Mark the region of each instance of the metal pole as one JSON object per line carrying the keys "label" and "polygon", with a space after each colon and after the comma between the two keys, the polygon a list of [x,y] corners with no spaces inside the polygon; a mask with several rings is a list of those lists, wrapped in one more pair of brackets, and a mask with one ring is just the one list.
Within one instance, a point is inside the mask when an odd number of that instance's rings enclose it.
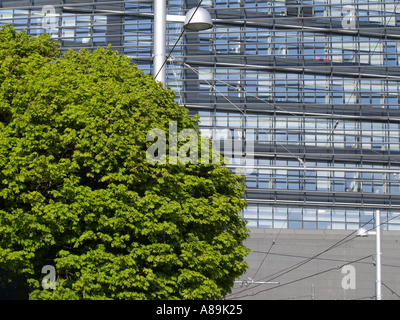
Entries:
{"label": "metal pole", "polygon": [[315,300],[315,287],[316,286],[312,285],[311,290],[311,300]]}
{"label": "metal pole", "polygon": [[153,65],[153,75],[156,81],[162,81],[164,89],[166,86],[166,68],[164,64],[166,57],[166,0],[154,0],[154,42]]}
{"label": "metal pole", "polygon": [[382,289],[381,270],[381,254],[382,256],[381,247],[381,222],[380,211],[378,210],[375,215],[376,229],[376,300],[382,300]]}

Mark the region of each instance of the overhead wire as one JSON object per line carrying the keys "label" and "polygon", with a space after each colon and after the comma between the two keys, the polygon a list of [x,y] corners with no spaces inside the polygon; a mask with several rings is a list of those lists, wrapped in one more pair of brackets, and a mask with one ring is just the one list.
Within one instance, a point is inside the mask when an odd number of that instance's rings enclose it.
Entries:
{"label": "overhead wire", "polygon": [[[183,35],[186,30],[186,27],[184,26],[183,25],[182,30],[177,40],[172,48],[169,53],[165,60],[160,69],[154,77],[155,80],[159,74],[171,56],[175,48],[179,42]],[[188,22],[189,25],[191,21],[199,8],[203,1],[204,0],[200,0],[200,1],[195,10],[190,18]]]}
{"label": "overhead wire", "polygon": [[[276,240],[283,229],[283,225],[280,229],[278,234],[272,243],[266,255],[252,278],[254,279],[256,276],[262,265],[266,259],[272,248],[275,244]],[[243,114],[247,117],[249,118],[250,117],[246,114],[239,108],[229,99],[220,92],[219,90],[215,89],[218,93],[222,95],[223,97]],[[176,59],[173,59],[183,64],[194,72],[200,77],[202,77],[200,73],[194,68],[186,63],[182,63],[182,62]],[[215,87],[214,85],[213,85],[207,80],[203,78],[209,85]],[[214,80],[216,80],[226,84],[229,85],[229,84],[221,80],[217,79]],[[336,122],[334,129],[336,129],[338,122]],[[288,220],[291,213],[291,210],[288,215]],[[260,128],[261,130],[266,131],[264,128]],[[292,155],[296,158],[298,157],[297,156],[293,154]],[[291,153],[290,150],[286,150],[290,153]],[[264,100],[260,99],[260,100],[265,102]],[[251,119],[250,119],[252,121],[256,121]],[[280,144],[283,148],[284,146]],[[308,180],[309,176],[306,180]]]}
{"label": "overhead wire", "polygon": [[[310,258],[309,256],[305,256],[296,254],[292,254],[274,253],[270,253],[270,255],[274,255],[282,257],[292,258],[301,259],[306,259]],[[326,258],[316,258],[313,260],[319,260],[323,261],[336,262],[342,263],[348,261],[338,259]],[[400,270],[400,265],[384,264],[382,264],[382,266],[394,268],[399,268]],[[265,254],[267,252],[255,250],[252,250],[252,254],[253,253]],[[274,274],[270,275],[268,276],[273,276]]]}
{"label": "overhead wire", "polygon": [[[320,160],[322,155],[327,147],[329,143],[329,141],[332,137],[334,133],[340,122],[341,117],[342,118],[349,103],[356,90],[356,87],[355,87],[344,108],[341,115],[339,117],[333,129],[328,137],[327,142],[323,148],[319,156],[313,169],[315,169],[319,160]],[[377,43],[372,53],[369,53],[369,59],[374,55],[379,43],[380,43],[385,34],[387,28],[387,24],[385,24],[384,30]],[[279,236],[284,226],[284,224],[280,229],[280,230],[277,236],[272,243],[267,253],[262,262],[262,264],[263,264],[272,248],[275,244],[276,240]],[[390,20],[386,23],[389,23],[396,11],[399,2],[398,2],[395,7],[393,12],[388,20]],[[293,207],[288,214],[288,218],[285,222],[285,225],[289,220],[290,214],[292,213],[293,209]],[[256,273],[253,277],[254,279],[261,267],[261,265],[260,265]],[[361,73],[363,75],[367,67],[367,65],[366,65]],[[310,178],[311,176],[311,172],[308,176]],[[306,176],[306,181],[308,180]]]}
{"label": "overhead wire", "polygon": [[[226,300],[232,300],[239,299],[247,297],[251,297],[263,292],[269,291],[275,289],[305,280],[322,274],[336,270],[342,269],[344,266],[358,262],[372,257],[372,255],[369,255],[362,258],[357,259],[353,261],[348,262],[340,266],[330,268],[326,270],[314,273],[310,275],[294,280],[290,281],[286,283],[280,284],[271,288],[261,290],[255,293],[244,295],[239,297],[231,298],[232,299],[227,298]],[[256,286],[252,288],[250,289],[255,289],[256,287]],[[249,289],[245,290],[248,291]]]}
{"label": "overhead wire", "polygon": [[[291,266],[285,269],[279,271],[271,275],[261,278],[259,281],[266,279],[270,279],[267,281],[270,281],[282,276],[295,270],[315,259],[327,252],[348,242],[354,239],[355,237],[348,240],[345,240],[350,237],[355,233],[356,233],[356,230],[351,233],[328,248],[321,252],[313,256],[308,258],[304,261],[302,261]],[[364,224],[364,226],[370,223],[373,219],[373,217],[371,220]],[[240,293],[244,292],[244,291],[248,290],[248,288],[243,290]],[[253,289],[260,285],[256,285],[256,286],[251,289]],[[263,262],[266,259],[264,258]],[[239,293],[236,293],[236,295],[239,294]]]}
{"label": "overhead wire", "polygon": [[[271,281],[288,273],[291,272],[305,264],[315,259],[321,255],[329,251],[346,243],[355,239],[357,237],[354,237],[345,241],[344,240],[356,233],[356,230],[350,234],[327,249],[309,258],[305,261],[296,264],[272,275],[262,278],[259,281],[266,279],[269,279],[266,281]],[[379,227],[400,216],[400,214],[399,214],[383,222],[378,226],[376,226],[366,231],[370,231]],[[248,288],[236,293],[235,292],[235,296],[241,293],[249,290],[249,288]],[[364,224],[364,226],[370,223],[373,219],[371,219],[371,220]],[[268,289],[269,290],[280,287],[281,285]],[[257,285],[250,289],[254,289],[260,285]],[[279,273],[281,273],[277,276],[275,275]],[[272,279],[268,277],[273,276]],[[267,290],[263,290],[262,292],[266,291]],[[246,296],[242,296],[240,297],[244,297]],[[372,254],[371,257],[373,256]],[[353,263],[355,262],[350,262]],[[289,284],[291,283],[286,283]]]}
{"label": "overhead wire", "polygon": [[[184,62],[180,61],[182,64],[190,69],[205,81],[209,85],[213,87],[216,92],[217,92],[225,99],[231,104],[248,119],[251,121],[255,121],[237,106],[228,98],[224,95],[213,85],[207,80],[194,68],[188,64]],[[295,155],[287,148],[282,144],[280,142],[276,142],[286,151],[301,163],[305,166],[305,164],[300,158]],[[268,134],[267,129],[266,129],[259,127],[258,129]]]}
{"label": "overhead wire", "polygon": [[[235,104],[226,97],[219,92],[219,90],[215,89],[218,93],[219,93],[229,102],[234,106],[241,112],[246,116],[247,116],[243,111],[238,108]],[[273,242],[266,256],[263,260],[256,272],[255,275],[257,275],[257,274],[259,270],[262,265],[275,242]],[[182,63],[196,73],[198,75],[201,77],[200,73],[189,65],[185,63]],[[339,243],[345,240],[348,236],[346,237],[327,250],[325,251],[328,251]],[[308,262],[303,262],[297,267],[299,267]],[[211,85],[208,81],[204,79],[209,85]],[[279,232],[280,233],[281,232],[283,228],[281,228]],[[323,252],[318,255],[314,257],[316,257],[325,252]],[[265,131],[265,129],[262,128],[260,129]],[[371,219],[367,224],[371,221],[373,220]],[[287,151],[290,153],[290,152],[288,149]],[[253,280],[255,277],[255,276],[253,276]],[[313,259],[312,257],[311,260]]]}
{"label": "overhead wire", "polygon": [[310,297],[314,296],[310,294],[308,295],[300,296],[287,298],[277,299],[280,300],[294,300]]}
{"label": "overhead wire", "polygon": [[[306,261],[303,262],[305,263],[299,263],[287,268],[281,271],[284,273],[278,275],[281,276],[295,270],[296,269],[309,262],[324,253],[339,246],[343,245],[343,244],[355,239],[356,237],[344,241],[345,239],[355,233],[356,231],[353,232],[353,233],[341,240],[323,252],[320,253],[310,258]],[[400,216],[400,214],[399,214],[383,222],[378,226],[376,226],[366,231],[370,231],[379,227]],[[281,272],[279,272],[272,275],[265,277],[259,280],[269,279],[268,281],[275,280],[278,276],[271,278],[268,277],[273,276]],[[373,219],[371,219],[371,220],[364,224],[364,226],[370,223]]]}
{"label": "overhead wire", "polygon": [[383,282],[382,281],[382,285],[386,287],[390,292],[391,290],[391,293],[395,295],[399,298],[400,298],[400,295],[398,294],[390,288]]}
{"label": "overhead wire", "polygon": [[183,96],[177,80],[178,77],[177,76],[176,69],[174,64],[173,59],[170,59],[170,62],[172,66],[172,70],[175,78],[178,90],[179,98],[179,104],[182,104],[183,98]]}
{"label": "overhead wire", "polygon": [[[339,117],[330,133],[328,137],[327,142],[324,147],[319,156],[313,169],[315,168],[322,155],[335,131],[340,123],[340,119],[342,118],[347,107],[350,101],[356,90],[357,86],[355,86],[344,108],[342,113]],[[203,77],[204,82],[205,81],[212,87],[231,104],[237,109],[248,119],[252,121],[257,121],[252,119],[224,95],[214,87],[216,86],[212,84]],[[173,51],[179,42],[185,30],[184,27],[181,33],[169,54],[164,62],[162,66],[157,74],[157,76],[168,60],[175,60],[181,63],[183,63],[171,56]],[[295,155],[287,148],[282,144],[278,142],[279,145],[283,148],[297,160],[303,165],[305,170],[307,169],[306,164],[301,158]],[[387,24],[386,24],[384,28],[385,29],[377,42],[373,51],[368,53],[369,59],[374,55],[376,50],[384,35],[387,28]],[[286,111],[286,110],[279,106],[275,104],[270,103],[254,95],[250,94],[244,90],[244,93],[253,97],[259,100],[268,104],[271,104],[279,109]],[[194,68],[186,63],[182,64],[191,69],[194,72],[200,77],[202,77],[200,73]],[[388,23],[390,22],[396,11],[399,2],[397,2],[394,8],[394,10],[387,23]],[[219,79],[214,78],[214,79],[231,87],[238,88],[226,82]],[[201,0],[196,8],[196,9],[189,21],[189,24],[201,4],[203,0]],[[372,149],[372,151],[382,156],[390,157],[379,153],[375,150]],[[262,131],[268,134],[267,130],[263,128],[258,128]],[[364,74],[364,73],[368,65],[366,65],[360,75]],[[281,227],[280,231],[282,230],[287,222],[285,220],[285,224]],[[275,243],[273,242],[268,252],[270,251]],[[288,215],[288,220],[293,209],[293,207]],[[289,113],[297,117],[298,116],[289,111]],[[175,72],[175,68],[174,71],[175,78],[177,78]],[[392,235],[396,242],[399,242]],[[258,271],[257,271],[253,278],[257,275]],[[280,233],[279,231],[277,238],[278,238]],[[263,261],[267,258],[268,254]],[[396,161],[394,162],[400,163],[400,162]],[[306,176],[306,182],[308,179]],[[311,177],[311,174],[308,176]]]}
{"label": "overhead wire", "polygon": [[[211,84],[208,80],[201,76],[200,72],[187,63],[170,56],[175,46],[174,46],[164,63],[165,64],[167,60],[175,60],[185,66],[189,68],[205,81],[206,83],[216,91],[238,110],[248,119],[252,121],[257,121],[253,120],[223,94],[215,88],[215,85]],[[251,94],[244,90],[243,92],[247,95],[251,96],[265,103],[272,105],[277,108],[289,113],[297,117],[295,113],[288,111],[277,105],[264,100],[256,96]],[[317,161],[318,162],[328,143],[334,132],[340,123],[340,119],[338,119],[335,124],[320,155]],[[307,167],[303,160],[298,157],[291,152],[285,147],[281,143],[277,143],[282,147],[289,153],[293,156],[305,167]],[[368,53],[369,58],[374,55],[377,48],[385,33],[385,30],[380,37],[373,51]],[[351,98],[354,94],[357,86],[356,86],[353,91],[348,100],[342,113],[338,118],[342,118]],[[230,87],[237,89],[237,86],[234,86],[222,80],[213,77],[213,79],[225,84]],[[392,14],[388,22],[389,23],[393,15],[396,11],[398,3],[397,3]],[[368,65],[367,64],[360,74],[362,75],[365,71]],[[261,128],[264,132],[268,133],[265,129]],[[387,26],[386,24],[384,28],[386,30]],[[181,35],[177,42],[178,42],[183,33]]]}
{"label": "overhead wire", "polygon": [[[185,26],[179,37],[163,64],[161,68],[158,72],[156,76],[157,78],[157,76],[168,60],[171,56],[172,53],[179,42],[185,30]],[[317,162],[318,162],[323,152],[337,127],[340,121],[340,119],[336,121],[335,125],[330,134],[330,135],[327,140],[327,143],[318,158]],[[295,156],[298,161],[306,167],[305,162],[304,164],[303,160],[298,157],[297,157],[285,147],[281,144],[280,144],[283,148],[293,156]],[[347,103],[346,104],[344,109],[340,118],[342,117],[348,105],[351,98],[354,94],[355,93],[356,87],[355,87]],[[384,33],[383,33],[380,38],[371,55],[372,56],[375,52],[378,45],[384,35]],[[263,261],[264,262],[270,251],[272,247],[275,243],[277,239],[275,239],[272,244]],[[191,20],[196,12],[197,10],[200,6],[203,0],[201,0],[196,9],[193,15],[190,19]],[[392,17],[395,12],[398,5],[398,3],[396,3],[395,9],[391,16],[389,20],[390,21]],[[362,74],[365,72],[367,65],[363,70]],[[288,220],[291,213],[291,211],[288,215]],[[227,99],[230,102],[236,107],[232,102]],[[280,232],[279,232],[277,237],[279,237]],[[386,24],[385,29],[386,31],[387,26]],[[282,227],[281,227],[280,231],[284,228]],[[242,112],[246,117],[247,115]],[[399,242],[394,238],[397,243]],[[210,83],[208,84],[212,86]],[[256,273],[257,274],[259,268]]]}
{"label": "overhead wire", "polygon": [[[171,50],[169,54],[165,60],[162,66],[158,72],[156,76],[157,77],[159,73],[171,56],[172,53],[179,42],[185,30],[184,26],[183,29],[178,39]],[[326,146],[333,135],[340,122],[340,120],[341,119],[337,120],[327,140],[327,143],[318,158],[317,162],[318,162]],[[303,160],[298,157],[297,157],[289,150],[281,144],[279,143],[285,150],[293,156],[306,168],[306,164],[303,161]],[[346,104],[341,116],[339,118],[342,118],[351,98],[354,94],[356,90],[356,87],[355,87],[347,103]],[[372,56],[375,52],[378,45],[384,35],[384,33],[383,33],[380,38],[371,55]],[[262,263],[264,262],[270,251],[272,247],[275,243],[277,239],[275,239],[272,244],[265,257]],[[197,10],[200,6],[203,0],[201,0],[196,9],[193,15],[190,19],[191,20],[196,12]],[[396,10],[398,3],[397,3],[394,11],[392,15],[393,15]],[[247,115],[238,108],[245,116],[249,118]],[[206,80],[205,80],[210,86],[214,86]],[[328,249],[321,253],[322,254],[327,251],[331,249],[329,247]],[[365,72],[367,65],[363,70],[362,74]],[[226,99],[236,107],[229,99]],[[288,216],[288,219],[291,213],[291,211]],[[339,243],[348,237],[338,242]],[[266,131],[265,129],[261,128],[262,130]],[[385,26],[385,31],[387,27],[388,26]],[[279,232],[277,237],[279,236],[280,232]],[[283,227],[279,230],[281,231]],[[217,91],[222,95],[218,90]],[[398,241],[395,238],[396,242]],[[257,99],[261,99],[257,97]],[[257,274],[259,268],[256,273]],[[291,270],[287,271],[290,272]],[[187,63],[186,66],[188,66]],[[280,108],[279,105],[278,108]],[[321,254],[317,255],[318,256]]]}
{"label": "overhead wire", "polygon": [[375,299],[376,296],[374,295],[372,296],[360,297],[356,298],[344,299],[337,299],[340,300],[360,300],[371,299]]}
{"label": "overhead wire", "polygon": [[[238,107],[229,99],[224,95],[212,84],[206,79],[194,68],[188,64],[183,62],[179,62],[194,72],[201,78],[211,87],[220,94],[231,104],[243,114],[247,119],[253,120],[243,111]],[[349,103],[357,88],[356,85],[342,112],[335,124],[328,137],[327,142],[323,148],[319,156],[313,169],[315,168],[322,155],[339,124],[341,119],[342,118]],[[278,142],[278,144],[286,150],[290,154],[300,162],[306,170],[306,165],[304,161],[295,155],[287,148]],[[272,248],[276,244],[276,239],[272,243],[262,262],[256,272],[253,278],[256,276],[260,268],[268,256]],[[376,50],[384,35],[387,27],[385,24],[384,30],[377,43],[373,51],[368,53],[370,57],[374,55]],[[226,85],[237,88],[219,79],[214,79],[216,80],[226,84]],[[165,62],[171,58],[171,54],[177,43],[171,51]],[[286,273],[290,272],[308,262],[306,262],[290,270]],[[389,20],[390,21],[393,15],[396,11],[398,3],[397,3],[393,13]],[[278,238],[284,226],[282,226],[276,238],[277,238]],[[318,256],[331,249],[332,248],[328,248],[328,249],[317,255]],[[292,208],[285,223],[286,224],[293,209]],[[365,72],[367,67],[366,65],[361,74]],[[264,128],[258,128],[267,133],[268,133]],[[269,103],[258,97],[255,97],[264,102]],[[346,237],[337,243],[339,243],[346,239]],[[311,177],[311,173],[307,178],[306,180]],[[183,33],[183,31],[178,40],[178,42]],[[180,61],[174,58],[172,58],[175,60]],[[248,94],[245,90],[244,93]]]}
{"label": "overhead wire", "polygon": [[[292,271],[296,269],[304,264],[308,262],[307,260],[306,262],[300,263],[298,266],[296,265],[286,269],[283,271],[287,271],[284,274]],[[330,248],[319,254],[316,257],[335,247],[339,244],[340,245],[345,243],[353,239],[351,239],[345,242],[343,242],[348,236],[347,236],[336,244]],[[275,239],[272,243],[272,244],[262,262],[257,270],[255,275],[257,274],[260,268],[264,262],[269,253],[276,241]],[[222,94],[219,90],[215,90],[219,93],[229,102],[237,108],[243,113],[235,104],[223,95]],[[200,76],[200,72],[199,74],[194,68],[189,65],[185,63],[185,65],[191,69],[193,71]],[[283,228],[281,228],[278,234],[279,237],[279,235]],[[206,79],[205,81],[210,85],[211,85]],[[365,224],[365,225],[372,221],[372,218],[370,221]],[[275,279],[277,277],[270,279],[271,280]],[[310,261],[314,258],[312,258],[308,261]],[[247,288],[243,291],[248,290]],[[395,218],[397,217],[393,217],[393,219]],[[285,270],[289,269],[289,271]],[[336,124],[335,129],[337,126]],[[338,243],[342,242],[341,244]],[[384,222],[387,223],[387,222],[388,221]],[[255,276],[252,277],[255,278]]]}

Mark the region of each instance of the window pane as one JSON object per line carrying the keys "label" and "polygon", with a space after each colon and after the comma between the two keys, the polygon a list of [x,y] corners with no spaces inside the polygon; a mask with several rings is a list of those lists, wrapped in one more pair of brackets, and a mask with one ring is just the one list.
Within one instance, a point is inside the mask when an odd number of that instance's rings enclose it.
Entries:
{"label": "window pane", "polygon": [[259,220],[259,228],[272,228],[273,225],[272,220]]}
{"label": "window pane", "polygon": [[316,222],[304,222],[303,224],[305,229],[316,229]]}
{"label": "window pane", "polygon": [[333,222],[332,225],[332,229],[339,230],[345,230],[346,228],[346,224],[344,223]]}
{"label": "window pane", "polygon": [[261,205],[260,203],[259,208],[259,218],[262,219],[272,219],[272,211],[273,207],[271,206]]}
{"label": "window pane", "polygon": [[275,207],[274,212],[274,219],[286,220],[287,218],[287,207]]}
{"label": "window pane", "polygon": [[289,221],[289,228],[292,229],[302,229],[302,222],[300,221]]}
{"label": "window pane", "polygon": [[286,229],[287,227],[287,223],[286,221],[274,220],[274,224],[273,222],[274,228],[281,229],[281,228]]}
{"label": "window pane", "polygon": [[314,208],[304,208],[303,211],[304,211],[303,215],[303,219],[306,220],[316,221],[316,209]]}
{"label": "window pane", "polygon": [[257,228],[257,220],[248,220],[247,227],[248,228]]}
{"label": "window pane", "polygon": [[332,209],[332,221],[345,222],[345,209],[343,208],[336,208]]}
{"label": "window pane", "polygon": [[331,221],[331,216],[330,209],[318,209],[318,221]]}
{"label": "window pane", "polygon": [[289,207],[288,210],[288,214],[289,220],[302,220],[302,208],[300,207]]}
{"label": "window pane", "polygon": [[349,222],[359,222],[360,220],[359,216],[359,212],[358,210],[348,209],[346,211],[346,221]]}
{"label": "window pane", "polygon": [[318,229],[332,229],[332,227],[331,222],[318,222]]}
{"label": "window pane", "polygon": [[247,219],[257,219],[257,210],[258,206],[253,204],[249,204],[247,208],[244,209],[244,218]]}

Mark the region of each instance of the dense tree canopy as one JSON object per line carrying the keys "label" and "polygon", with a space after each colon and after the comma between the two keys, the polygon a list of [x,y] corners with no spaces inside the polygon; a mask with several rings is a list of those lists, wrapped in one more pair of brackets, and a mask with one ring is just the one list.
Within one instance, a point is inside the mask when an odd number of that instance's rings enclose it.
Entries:
{"label": "dense tree canopy", "polygon": [[[235,278],[244,273],[247,267],[244,257],[249,253],[243,242],[248,236],[245,222],[239,216],[246,203],[242,198],[245,182],[221,164],[149,164],[146,160],[146,151],[153,143],[146,140],[146,133],[155,128],[168,132],[170,120],[176,121],[179,129],[197,129],[197,118],[188,117],[186,108],[174,103],[175,92],[165,89],[130,63],[129,59],[108,48],[91,53],[85,50],[78,52],[70,51],[60,57],[56,44],[46,35],[31,37],[24,32],[18,33],[9,25],[0,31],[0,292],[20,290],[33,299],[219,299],[229,292]],[[54,291],[41,288],[42,269],[46,265],[55,266],[57,283]]]}

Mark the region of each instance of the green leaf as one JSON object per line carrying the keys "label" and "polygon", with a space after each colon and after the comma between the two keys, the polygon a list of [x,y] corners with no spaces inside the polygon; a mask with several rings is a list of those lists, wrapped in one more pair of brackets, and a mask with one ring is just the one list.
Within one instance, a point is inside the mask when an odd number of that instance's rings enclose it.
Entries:
{"label": "green leaf", "polygon": [[[153,142],[146,140],[147,133],[154,128],[164,131],[168,140],[170,121],[177,122],[177,131],[191,133],[190,145],[187,140],[178,142],[178,147],[201,153],[200,139],[195,139],[198,117],[190,118],[186,109],[174,102],[175,93],[155,81],[111,48],[76,52],[71,50],[61,56],[56,44],[50,41],[48,35],[33,37],[16,31],[9,25],[0,29],[0,242],[0,288],[17,288],[21,294],[37,300],[200,299],[220,299],[232,290],[234,280],[249,268],[244,258],[250,252],[243,244],[249,233],[240,214],[246,204],[242,197],[245,190],[244,178],[235,175],[225,167],[221,156],[219,165],[193,164],[149,164],[145,154]],[[47,264],[56,268],[58,283],[54,290],[41,290],[42,269]],[[166,141],[168,147],[173,141]]]}

